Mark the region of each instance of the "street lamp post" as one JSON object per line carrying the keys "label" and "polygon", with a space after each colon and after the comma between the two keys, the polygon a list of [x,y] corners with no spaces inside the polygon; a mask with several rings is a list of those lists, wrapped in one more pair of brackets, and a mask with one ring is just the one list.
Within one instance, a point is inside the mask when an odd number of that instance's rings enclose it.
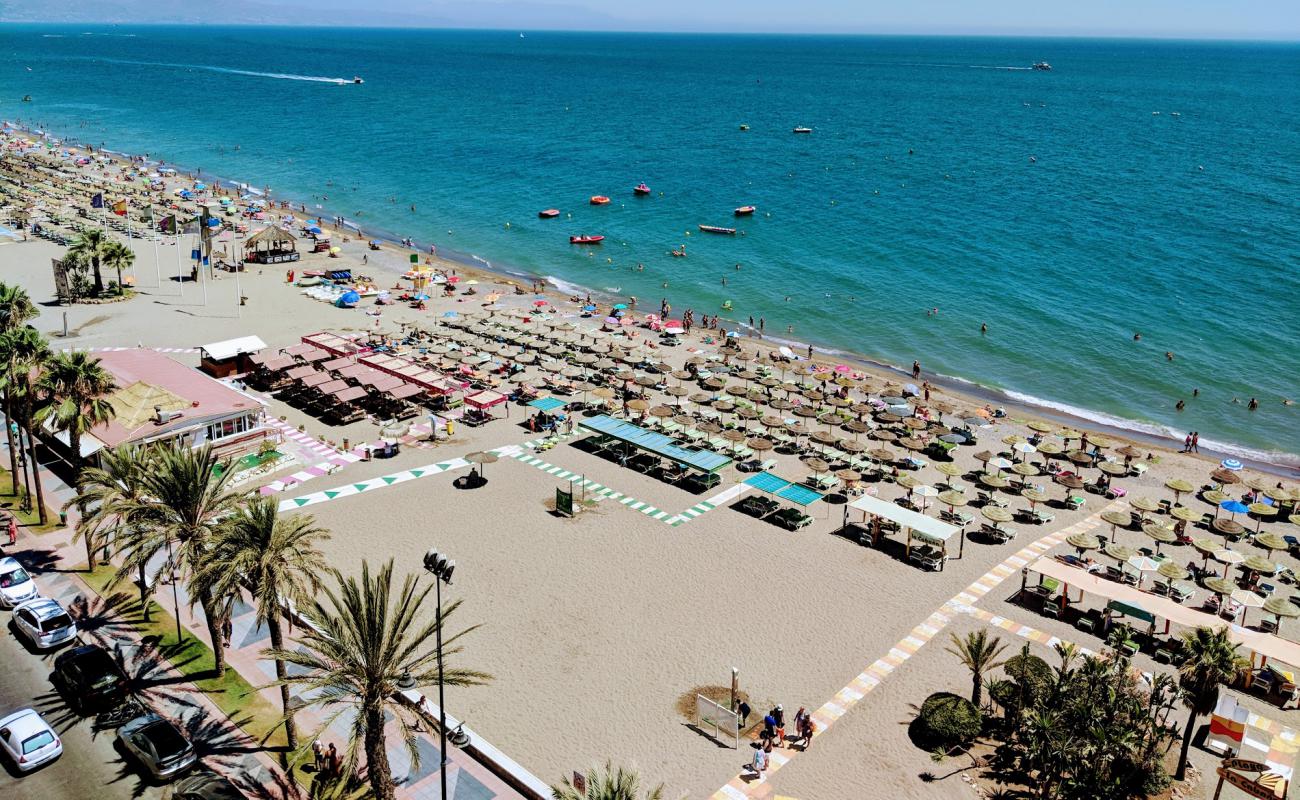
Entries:
{"label": "street lamp post", "polygon": [[[447,800],[447,737],[444,691],[444,682],[442,636],[441,587],[443,583],[450,585],[456,563],[434,549],[430,549],[424,556],[424,568],[434,578],[436,611],[436,653],[438,676],[438,697],[439,715],[441,800]],[[468,743],[468,737],[459,726],[453,736],[453,743],[462,747]]]}

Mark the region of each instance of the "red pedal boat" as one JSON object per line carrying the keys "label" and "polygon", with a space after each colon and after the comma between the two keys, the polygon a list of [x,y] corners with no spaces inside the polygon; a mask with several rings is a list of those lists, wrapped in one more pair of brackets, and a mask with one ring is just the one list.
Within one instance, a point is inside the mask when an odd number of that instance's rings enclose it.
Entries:
{"label": "red pedal boat", "polygon": [[639,195],[647,195],[651,194],[651,190],[646,183],[642,182],[634,188],[634,194]]}
{"label": "red pedal boat", "polygon": [[757,206],[747,205],[735,209],[735,216],[745,216],[754,214]]}
{"label": "red pedal boat", "polygon": [[601,196],[592,196],[590,199],[590,205],[602,205],[610,203],[610,198],[606,196]]}
{"label": "red pedal boat", "polygon": [[569,240],[571,244],[597,244],[603,241],[605,237],[602,235],[581,235],[577,236],[571,236]]}
{"label": "red pedal boat", "polygon": [[539,218],[554,218],[559,216],[560,212],[558,209],[547,209],[538,212]]}

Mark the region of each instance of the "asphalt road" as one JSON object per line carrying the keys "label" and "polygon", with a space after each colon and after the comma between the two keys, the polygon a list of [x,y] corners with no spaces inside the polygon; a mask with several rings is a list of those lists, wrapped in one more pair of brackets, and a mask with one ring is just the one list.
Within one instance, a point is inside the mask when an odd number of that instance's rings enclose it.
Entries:
{"label": "asphalt road", "polygon": [[115,730],[94,731],[91,718],[82,718],[72,712],[48,679],[54,655],[32,653],[9,627],[11,612],[0,609],[0,687],[0,717],[23,707],[34,707],[62,738],[64,752],[59,759],[31,773],[20,774],[2,754],[3,770],[0,774],[0,796],[8,800],[160,800],[166,796],[163,788],[148,784],[134,765],[124,761],[113,745]]}

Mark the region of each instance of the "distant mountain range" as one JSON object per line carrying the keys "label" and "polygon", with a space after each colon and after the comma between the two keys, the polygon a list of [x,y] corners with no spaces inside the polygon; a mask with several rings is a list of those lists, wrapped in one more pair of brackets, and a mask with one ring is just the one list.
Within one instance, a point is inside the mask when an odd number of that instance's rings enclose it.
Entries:
{"label": "distant mountain range", "polygon": [[362,3],[355,0],[276,1],[270,0],[223,0],[219,2],[138,0],[115,0],[109,4],[98,0],[0,0],[0,22],[24,23],[149,24],[189,24],[432,27],[537,30],[549,29],[624,30],[635,26],[625,21],[579,5],[498,2],[431,2],[411,11],[412,3],[389,0]]}

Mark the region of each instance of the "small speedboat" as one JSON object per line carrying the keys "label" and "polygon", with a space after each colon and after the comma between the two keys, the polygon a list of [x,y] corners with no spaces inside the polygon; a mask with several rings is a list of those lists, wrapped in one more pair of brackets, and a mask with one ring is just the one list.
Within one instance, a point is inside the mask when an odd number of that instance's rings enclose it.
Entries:
{"label": "small speedboat", "polygon": [[747,131],[750,130],[750,126],[747,124],[742,124],[739,126],[739,130],[743,131]]}
{"label": "small speedboat", "polygon": [[1052,69],[1050,64],[1044,61],[1040,61],[1033,64],[1032,69],[1036,71],[1051,71]]}
{"label": "small speedboat", "polygon": [[633,189],[635,195],[647,195],[651,194],[651,190],[646,183],[642,182]]}
{"label": "small speedboat", "polygon": [[701,224],[698,227],[701,232],[728,235],[735,235],[736,229]]}
{"label": "small speedboat", "polygon": [[737,216],[745,216],[752,215],[756,210],[756,206],[747,205],[735,209],[734,214]]}
{"label": "small speedboat", "polygon": [[603,241],[605,237],[602,235],[579,235],[575,236],[570,236],[569,240],[571,244],[597,244]]}
{"label": "small speedboat", "polygon": [[540,211],[538,213],[539,218],[554,218],[559,216],[560,210],[552,208]]}
{"label": "small speedboat", "polygon": [[364,80],[360,77],[354,76],[352,80],[352,84],[359,85],[364,83]]}
{"label": "small speedboat", "polygon": [[602,205],[610,203],[610,198],[606,196],[599,195],[590,197],[590,205]]}
{"label": "small speedboat", "polygon": [[799,126],[793,129],[793,133],[798,134],[810,134],[814,131],[812,128]]}

